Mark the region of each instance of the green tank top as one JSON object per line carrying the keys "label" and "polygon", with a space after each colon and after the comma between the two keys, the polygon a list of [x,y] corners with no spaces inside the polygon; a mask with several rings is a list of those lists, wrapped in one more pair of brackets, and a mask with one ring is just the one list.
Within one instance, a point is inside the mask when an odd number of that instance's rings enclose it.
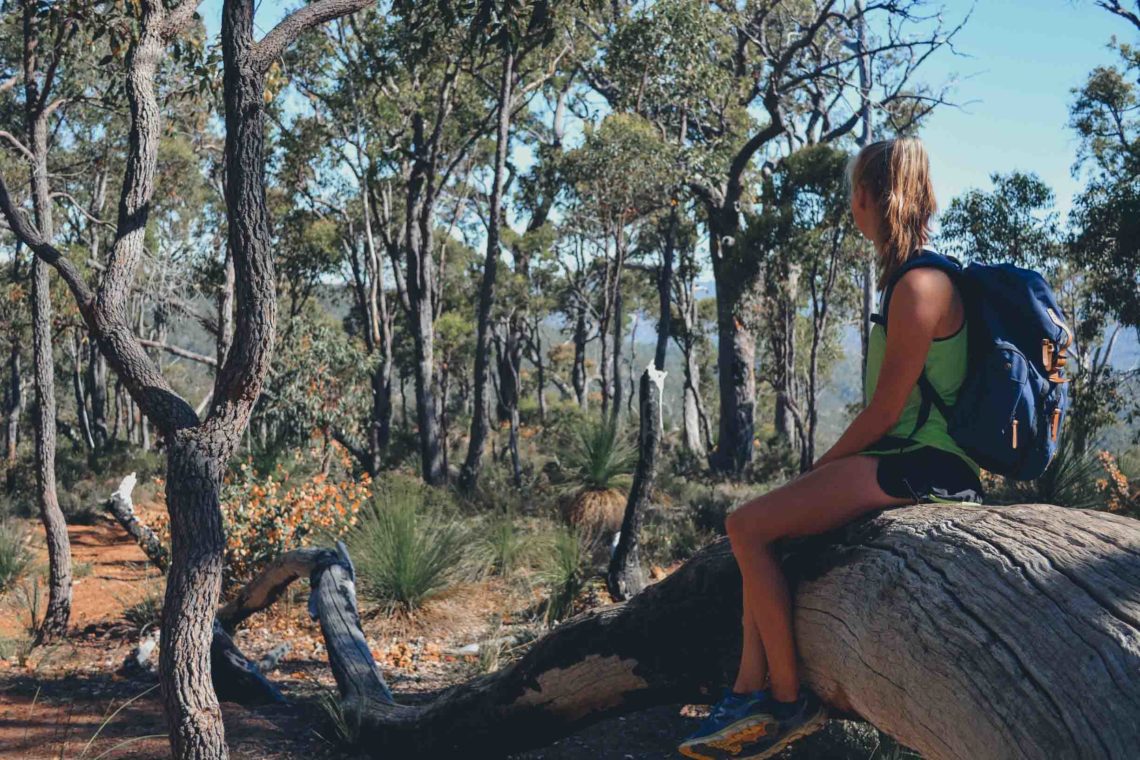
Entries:
{"label": "green tank top", "polygon": [[[956,443],[948,432],[946,420],[935,406],[931,408],[927,421],[915,432],[915,427],[921,408],[921,392],[916,385],[911,391],[898,421],[886,435],[892,437],[910,439],[912,443],[899,447],[870,446],[864,453],[874,455],[906,452],[925,445],[958,455],[978,474],[980,467]],[[968,327],[964,320],[962,327],[954,335],[932,341],[925,365],[925,375],[949,407],[954,404],[967,371],[967,341]],[[881,324],[874,324],[870,332],[864,386],[866,399],[871,399],[877,385],[886,345],[886,330]]]}

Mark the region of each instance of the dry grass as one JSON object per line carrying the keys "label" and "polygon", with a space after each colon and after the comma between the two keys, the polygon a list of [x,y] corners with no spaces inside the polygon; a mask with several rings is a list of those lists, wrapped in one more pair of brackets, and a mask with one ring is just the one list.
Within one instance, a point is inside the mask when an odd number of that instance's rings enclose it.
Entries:
{"label": "dry grass", "polygon": [[612,488],[602,490],[583,488],[561,504],[562,517],[568,524],[589,534],[606,533],[612,534],[620,529],[626,508],[627,496],[623,490]]}

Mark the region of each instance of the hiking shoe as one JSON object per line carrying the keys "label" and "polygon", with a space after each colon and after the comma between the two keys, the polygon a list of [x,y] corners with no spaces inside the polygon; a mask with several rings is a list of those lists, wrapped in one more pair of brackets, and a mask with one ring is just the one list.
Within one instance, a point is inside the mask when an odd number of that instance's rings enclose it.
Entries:
{"label": "hiking shoe", "polygon": [[777,720],[770,711],[771,697],[767,689],[738,694],[725,686],[721,697],[694,733],[687,737],[678,747],[679,753],[696,760],[717,760],[740,757],[742,752],[764,748],[755,743],[775,731],[778,725]]}
{"label": "hiking shoe", "polygon": [[777,722],[777,727],[760,740],[750,745],[752,749],[733,756],[738,760],[762,760],[773,756],[794,742],[820,729],[827,719],[827,708],[812,691],[801,686],[799,698],[795,702],[787,703],[772,700],[767,707]]}

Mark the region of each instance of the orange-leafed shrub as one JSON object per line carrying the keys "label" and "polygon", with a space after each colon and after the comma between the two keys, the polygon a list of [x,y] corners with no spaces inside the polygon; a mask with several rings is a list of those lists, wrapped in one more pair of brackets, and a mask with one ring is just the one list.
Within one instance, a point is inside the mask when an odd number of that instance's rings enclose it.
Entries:
{"label": "orange-leafed shrub", "polygon": [[[282,553],[309,543],[317,536],[318,543],[339,538],[356,523],[360,507],[371,498],[372,484],[367,474],[356,479],[352,474],[351,462],[344,448],[334,443],[332,463],[327,472],[300,475],[280,464],[269,474],[259,476],[247,462],[228,476],[222,486],[221,501],[226,538],[225,569],[227,583],[246,582],[266,563]],[[318,448],[294,453],[295,470],[302,470],[306,462],[320,462],[323,452]],[[164,513],[153,527],[165,542],[169,539],[168,517]]]}
{"label": "orange-leafed shrub", "polygon": [[1104,496],[1106,508],[1110,511],[1116,512],[1127,511],[1132,507],[1132,500],[1129,480],[1119,468],[1113,455],[1109,451],[1101,450],[1098,454],[1098,458],[1104,470],[1105,477],[1097,480],[1097,487]]}

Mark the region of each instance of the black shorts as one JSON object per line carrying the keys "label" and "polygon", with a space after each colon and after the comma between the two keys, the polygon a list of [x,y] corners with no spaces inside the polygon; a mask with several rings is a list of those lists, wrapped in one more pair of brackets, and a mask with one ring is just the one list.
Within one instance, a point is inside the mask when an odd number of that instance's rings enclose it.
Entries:
{"label": "black shorts", "polygon": [[981,482],[967,463],[955,454],[928,446],[924,446],[913,450],[900,453],[878,454],[877,480],[880,487],[886,494],[896,498],[908,499],[912,498],[917,502],[958,501],[981,502],[984,496]]}

